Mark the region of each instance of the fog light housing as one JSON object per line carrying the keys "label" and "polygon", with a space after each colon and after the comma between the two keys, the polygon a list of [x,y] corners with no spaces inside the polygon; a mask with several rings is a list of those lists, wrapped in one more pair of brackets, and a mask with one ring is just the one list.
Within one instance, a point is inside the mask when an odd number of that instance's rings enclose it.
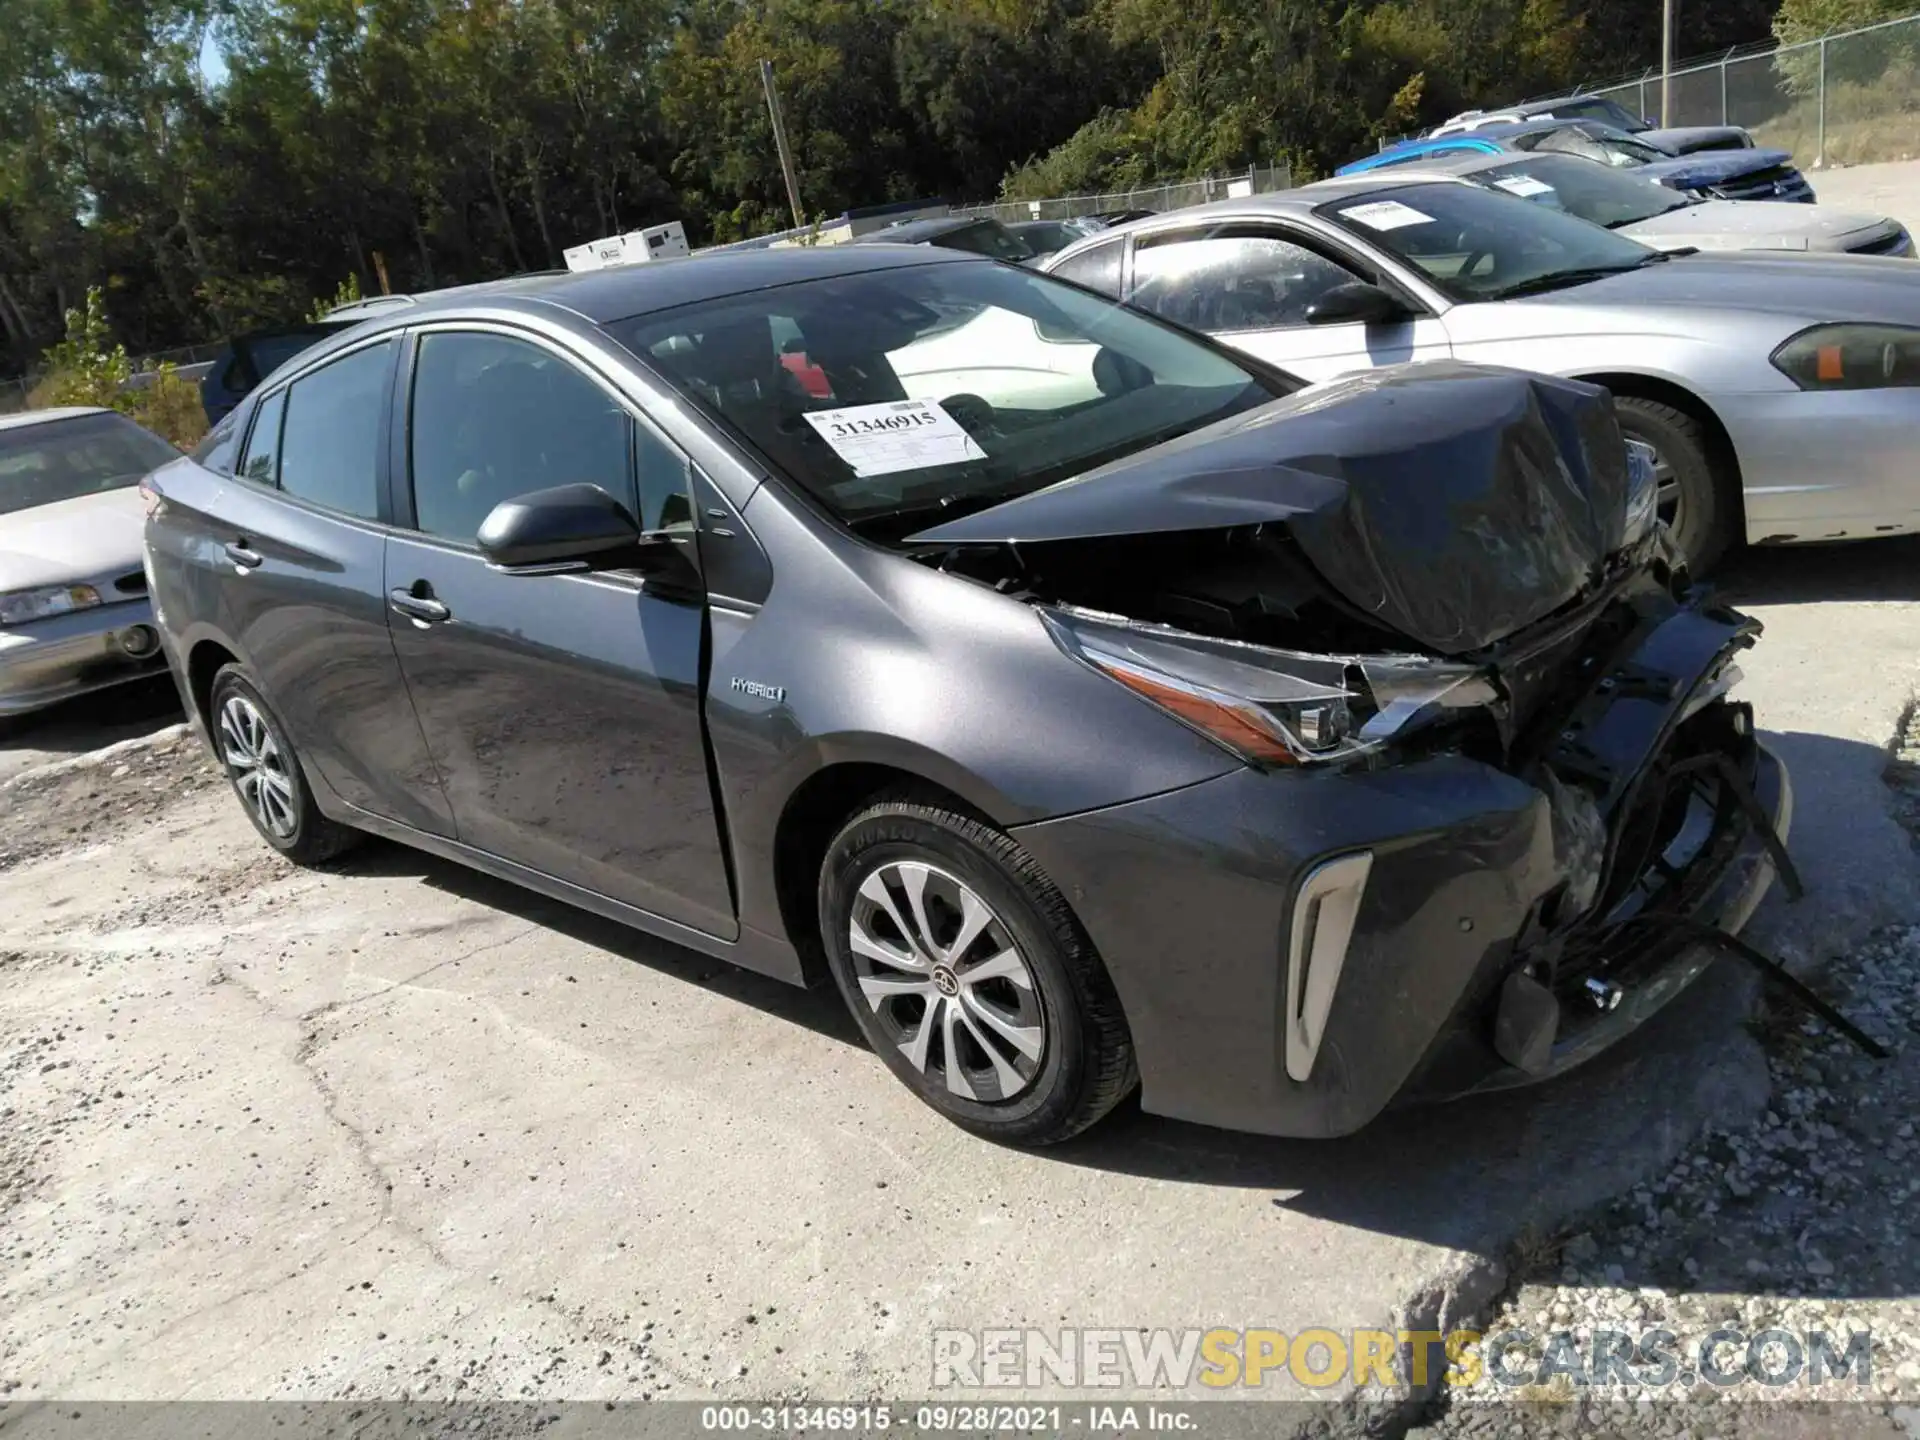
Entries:
{"label": "fog light housing", "polygon": [[140,659],[150,656],[157,650],[159,643],[157,632],[147,625],[136,625],[120,633],[119,643],[122,650],[129,658]]}

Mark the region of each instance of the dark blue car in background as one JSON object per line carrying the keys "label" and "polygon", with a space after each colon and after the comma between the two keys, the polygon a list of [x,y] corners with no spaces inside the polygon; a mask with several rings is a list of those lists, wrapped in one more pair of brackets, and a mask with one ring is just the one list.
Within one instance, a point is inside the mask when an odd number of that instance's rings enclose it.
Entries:
{"label": "dark blue car in background", "polygon": [[1337,175],[1348,175],[1444,155],[1480,153],[1543,152],[1572,154],[1617,167],[1632,167],[1638,174],[1696,198],[1728,200],[1763,200],[1813,203],[1815,192],[1784,150],[1758,148],[1710,151],[1679,156],[1643,138],[1598,121],[1556,119],[1484,126],[1470,131],[1402,143],[1339,168]]}

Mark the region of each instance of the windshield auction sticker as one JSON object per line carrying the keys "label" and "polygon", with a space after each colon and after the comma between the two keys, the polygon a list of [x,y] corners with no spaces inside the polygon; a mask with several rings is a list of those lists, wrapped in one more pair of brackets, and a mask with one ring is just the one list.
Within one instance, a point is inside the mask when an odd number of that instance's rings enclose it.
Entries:
{"label": "windshield auction sticker", "polygon": [[1432,217],[1398,201],[1380,201],[1346,208],[1338,212],[1346,219],[1377,231],[1388,231],[1411,225],[1429,223]]}
{"label": "windshield auction sticker", "polygon": [[1540,195],[1553,193],[1553,186],[1532,176],[1520,174],[1497,179],[1494,183],[1497,187],[1523,198],[1529,198]]}
{"label": "windshield auction sticker", "polygon": [[854,471],[857,476],[865,477],[984,459],[985,453],[966,430],[935,401],[911,400],[804,413],[804,418]]}

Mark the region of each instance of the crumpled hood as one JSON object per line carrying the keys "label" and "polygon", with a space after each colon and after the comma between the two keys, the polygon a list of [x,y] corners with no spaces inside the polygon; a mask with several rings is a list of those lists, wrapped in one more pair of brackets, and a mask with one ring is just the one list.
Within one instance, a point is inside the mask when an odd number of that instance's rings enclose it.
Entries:
{"label": "crumpled hood", "polygon": [[1698,152],[1634,167],[1633,172],[1671,186],[1694,188],[1722,184],[1751,174],[1792,164],[1792,157],[1786,150],[1756,149]]}
{"label": "crumpled hood", "polygon": [[1715,201],[1683,206],[1622,227],[1619,232],[1658,249],[1690,245],[1701,249],[1742,248],[1806,251],[1841,251],[1894,234],[1898,227],[1891,219],[1814,204],[1774,201]]}
{"label": "crumpled hood", "polygon": [[1743,128],[1732,126],[1699,126],[1689,127],[1657,128],[1636,133],[1635,138],[1651,143],[1681,155],[1724,148],[1731,149],[1745,149],[1751,146],[1751,137]]}
{"label": "crumpled hood", "polygon": [[1622,542],[1628,482],[1626,452],[1607,393],[1598,387],[1514,370],[1448,361],[1389,366],[1329,382],[1026,496],[917,533],[908,544],[937,546],[1037,543],[1282,523],[1327,585],[1372,619],[1443,655],[1474,651],[1540,619],[1579,596]]}
{"label": "crumpled hood", "polygon": [[136,487],[129,486],[0,515],[0,592],[67,583],[87,582],[141,569],[145,507]]}

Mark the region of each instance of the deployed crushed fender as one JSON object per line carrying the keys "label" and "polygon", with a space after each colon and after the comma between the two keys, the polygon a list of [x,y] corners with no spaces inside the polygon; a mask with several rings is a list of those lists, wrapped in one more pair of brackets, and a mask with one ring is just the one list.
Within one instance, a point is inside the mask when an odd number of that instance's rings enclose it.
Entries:
{"label": "deployed crushed fender", "polygon": [[1059,484],[918,533],[908,543],[931,546],[1007,545],[1281,524],[1325,582],[1368,618],[1444,656],[1476,651],[1557,611],[1588,588],[1623,541],[1629,492],[1627,454],[1605,391],[1587,384],[1489,366],[1441,362],[1381,369],[1326,383]]}

